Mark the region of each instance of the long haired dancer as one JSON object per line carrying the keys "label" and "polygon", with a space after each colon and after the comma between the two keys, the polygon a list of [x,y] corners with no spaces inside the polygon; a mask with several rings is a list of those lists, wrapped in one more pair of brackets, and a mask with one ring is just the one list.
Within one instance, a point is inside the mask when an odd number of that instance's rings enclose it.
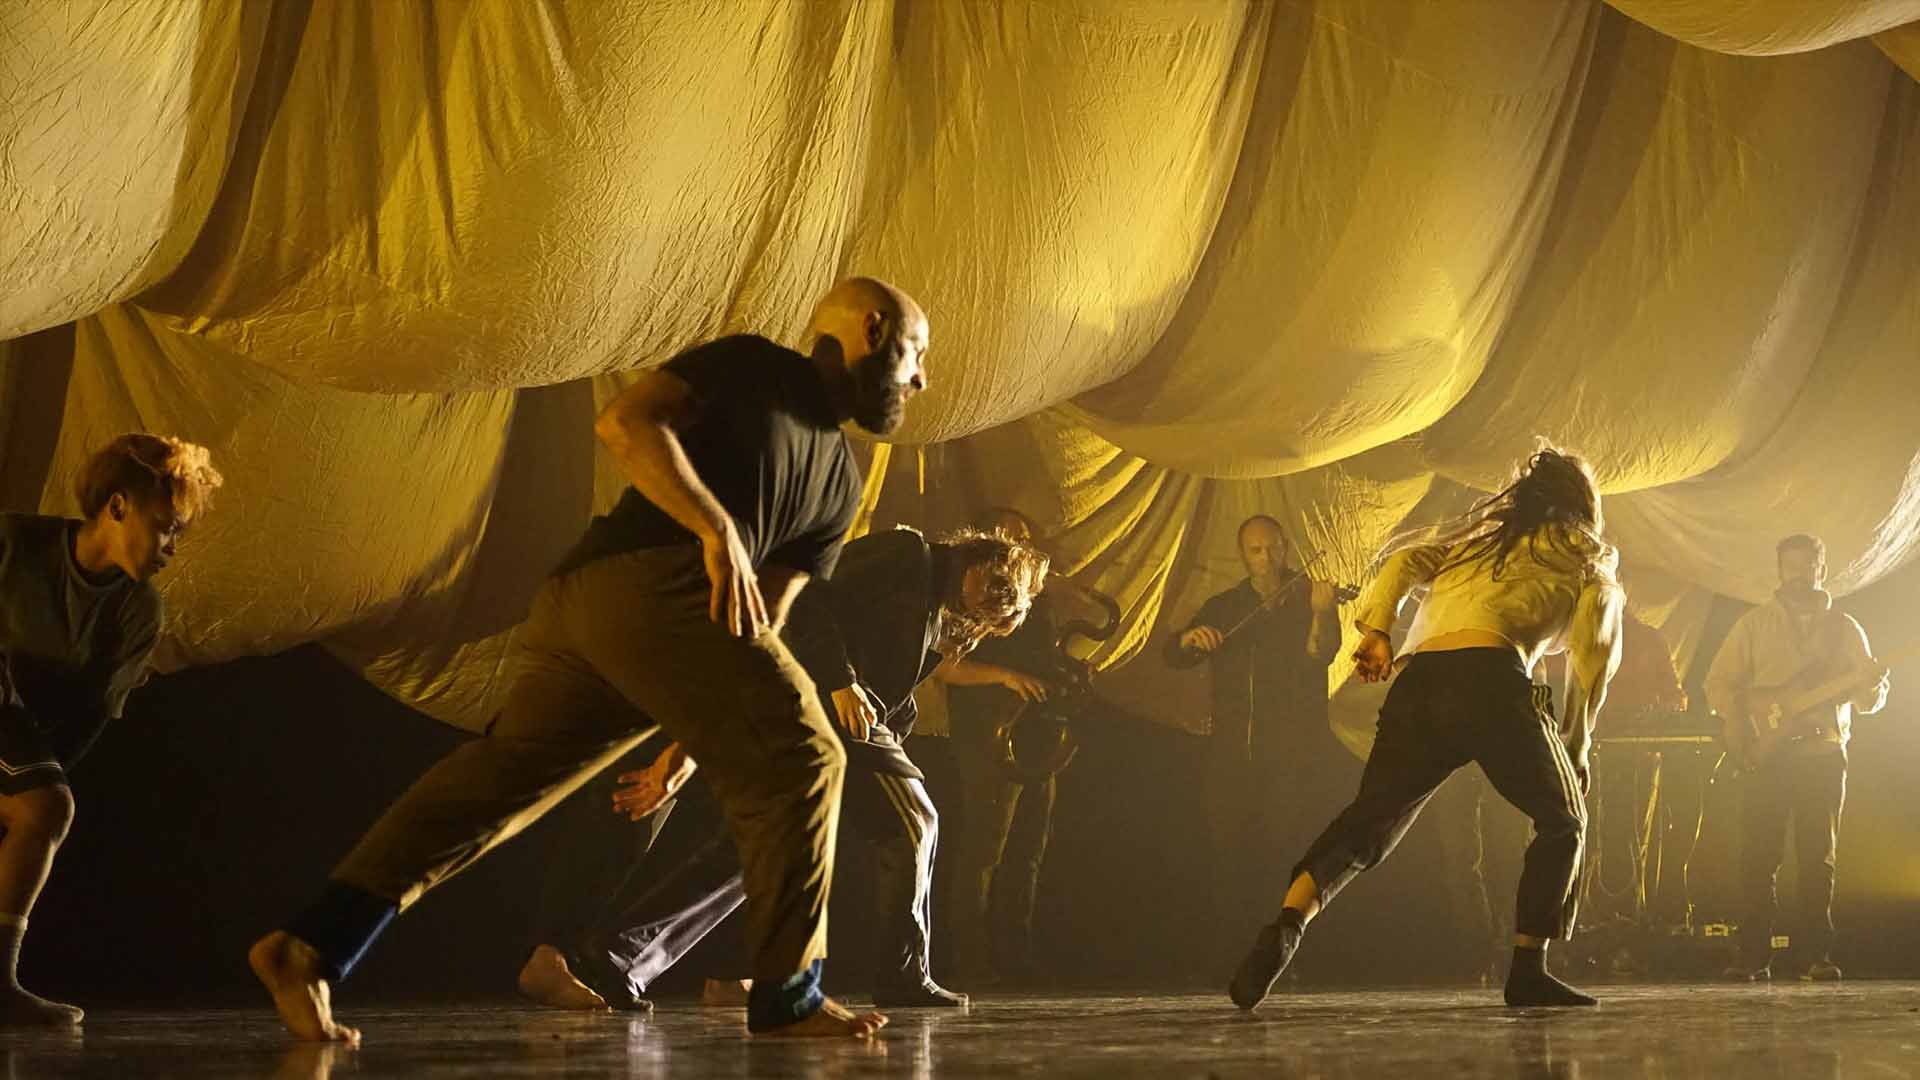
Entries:
{"label": "long haired dancer", "polygon": [[167,437],[136,433],[120,436],[92,455],[79,476],[76,490],[83,519],[21,514],[0,514],[0,830],[0,1024],[78,1024],[83,1010],[40,998],[19,986],[15,969],[27,921],[73,818],[75,804],[65,776],[112,719],[118,718],[129,692],[143,682],[161,624],[162,603],[150,579],[164,568],[187,525],[206,508],[221,480],[205,448]]}
{"label": "long haired dancer", "polygon": [[[1359,872],[1376,865],[1392,851],[1437,788],[1458,768],[1476,761],[1496,790],[1533,821],[1534,832],[1518,887],[1515,947],[1504,998],[1512,1006],[1594,1005],[1596,1000],[1560,982],[1544,968],[1547,943],[1572,934],[1583,841],[1592,727],[1617,662],[1624,595],[1616,581],[1617,553],[1603,538],[1600,500],[1590,472],[1579,458],[1544,445],[1519,467],[1512,484],[1458,519],[1390,544],[1388,557],[1360,600],[1356,624],[1363,637],[1354,655],[1361,677],[1375,682],[1398,674],[1380,711],[1377,737],[1355,797],[1297,863],[1279,918],[1262,930],[1231,981],[1230,996],[1244,1010],[1259,1006],[1300,945],[1307,924]],[[1544,687],[1536,688],[1529,675],[1544,653],[1567,649],[1574,682],[1565,722],[1556,722]],[[1396,660],[1388,637],[1404,599],[1423,586],[1428,592]]]}

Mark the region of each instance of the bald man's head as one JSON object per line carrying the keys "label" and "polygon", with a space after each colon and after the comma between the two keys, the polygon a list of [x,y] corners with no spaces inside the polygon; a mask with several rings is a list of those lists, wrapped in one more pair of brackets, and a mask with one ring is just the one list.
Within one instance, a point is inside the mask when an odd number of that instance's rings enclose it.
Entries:
{"label": "bald man's head", "polygon": [[1271,516],[1260,514],[1246,519],[1239,528],[1238,539],[1243,564],[1250,577],[1263,580],[1272,580],[1285,568],[1287,551],[1285,535],[1278,521]]}
{"label": "bald man's head", "polygon": [[889,284],[871,278],[857,277],[840,281],[817,303],[807,333],[842,413],[867,430],[879,434],[892,433],[903,421],[906,401],[928,384],[922,357],[928,345],[928,325],[924,313],[913,299]]}

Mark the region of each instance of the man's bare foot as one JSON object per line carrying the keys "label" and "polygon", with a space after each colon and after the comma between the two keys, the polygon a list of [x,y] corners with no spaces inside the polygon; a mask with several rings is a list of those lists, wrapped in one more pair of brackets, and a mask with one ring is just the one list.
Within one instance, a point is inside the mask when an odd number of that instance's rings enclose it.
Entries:
{"label": "man's bare foot", "polygon": [[360,1031],[335,1022],[331,1014],[329,985],[322,976],[319,956],[311,946],[283,931],[275,931],[253,944],[248,957],[250,967],[272,996],[276,1010],[295,1039],[360,1044]]}
{"label": "man's bare foot", "polygon": [[706,979],[700,1000],[700,1005],[708,1007],[743,1007],[747,1005],[753,983],[751,979],[737,980]]}
{"label": "man's bare foot", "polygon": [[606,999],[582,982],[571,971],[563,954],[551,945],[536,946],[519,975],[518,988],[521,994],[539,1003],[553,1008],[578,1011],[609,1011]]}
{"label": "man's bare foot", "polygon": [[16,985],[0,987],[0,1027],[73,1026],[81,1023],[84,1013],[81,1008],[44,999]]}
{"label": "man's bare foot", "polygon": [[806,1019],[770,1030],[755,1033],[757,1037],[825,1038],[838,1037],[869,1038],[888,1023],[888,1017],[875,1011],[857,1015],[829,997],[824,1002],[822,1008]]}

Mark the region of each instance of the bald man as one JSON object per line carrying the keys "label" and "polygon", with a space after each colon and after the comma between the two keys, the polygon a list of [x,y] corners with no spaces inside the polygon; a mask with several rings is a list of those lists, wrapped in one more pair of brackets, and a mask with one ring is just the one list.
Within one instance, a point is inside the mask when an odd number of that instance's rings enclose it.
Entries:
{"label": "bald man", "polygon": [[1212,848],[1215,946],[1223,956],[1239,951],[1245,938],[1257,931],[1259,913],[1287,884],[1276,867],[1247,853],[1305,844],[1313,838],[1313,815],[1342,797],[1356,764],[1333,735],[1329,722],[1327,670],[1342,640],[1333,584],[1312,579],[1289,561],[1289,545],[1278,521],[1261,513],[1242,521],[1237,539],[1246,578],[1207,600],[1182,631],[1166,640],[1166,660],[1172,668],[1188,668],[1205,662],[1211,667],[1211,734],[1207,740],[1205,801]]}
{"label": "bald man", "polygon": [[926,385],[927,320],[916,303],[884,282],[856,277],[836,285],[817,305],[808,329],[809,355],[745,334],[696,347],[641,375],[602,412],[594,428],[632,483],[612,512],[597,518],[538,594],[517,639],[513,686],[485,735],[457,748],[412,785],[338,866],[314,904],[253,946],[249,960],[296,1038],[358,1043],[359,1033],[332,1018],[330,996],[392,919],[427,891],[518,832],[654,732],[661,729],[701,763],[736,840],[746,887],[746,934],[755,981],[747,1022],[754,1034],[868,1037],[887,1021],[880,1013],[855,1014],[825,997],[820,986],[835,839],[846,759],[809,679],[778,637],[790,604],[809,578],[830,576],[856,511],[861,482],[840,425],[848,419],[879,435],[899,427],[907,400]]}

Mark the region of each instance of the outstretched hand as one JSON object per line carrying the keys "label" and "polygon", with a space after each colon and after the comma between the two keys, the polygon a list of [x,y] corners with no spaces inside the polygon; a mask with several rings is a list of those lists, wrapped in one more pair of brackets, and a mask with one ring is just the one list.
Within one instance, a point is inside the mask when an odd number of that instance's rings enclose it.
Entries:
{"label": "outstretched hand", "polygon": [[626,815],[630,820],[639,821],[651,815],[680,790],[696,771],[697,763],[675,742],[665,749],[647,769],[620,774],[612,798],[614,813]]}
{"label": "outstretched hand", "polygon": [[1005,668],[1000,684],[1007,690],[1021,698],[1023,702],[1043,702],[1048,699],[1050,691],[1047,683],[1039,679],[1021,672]]}

